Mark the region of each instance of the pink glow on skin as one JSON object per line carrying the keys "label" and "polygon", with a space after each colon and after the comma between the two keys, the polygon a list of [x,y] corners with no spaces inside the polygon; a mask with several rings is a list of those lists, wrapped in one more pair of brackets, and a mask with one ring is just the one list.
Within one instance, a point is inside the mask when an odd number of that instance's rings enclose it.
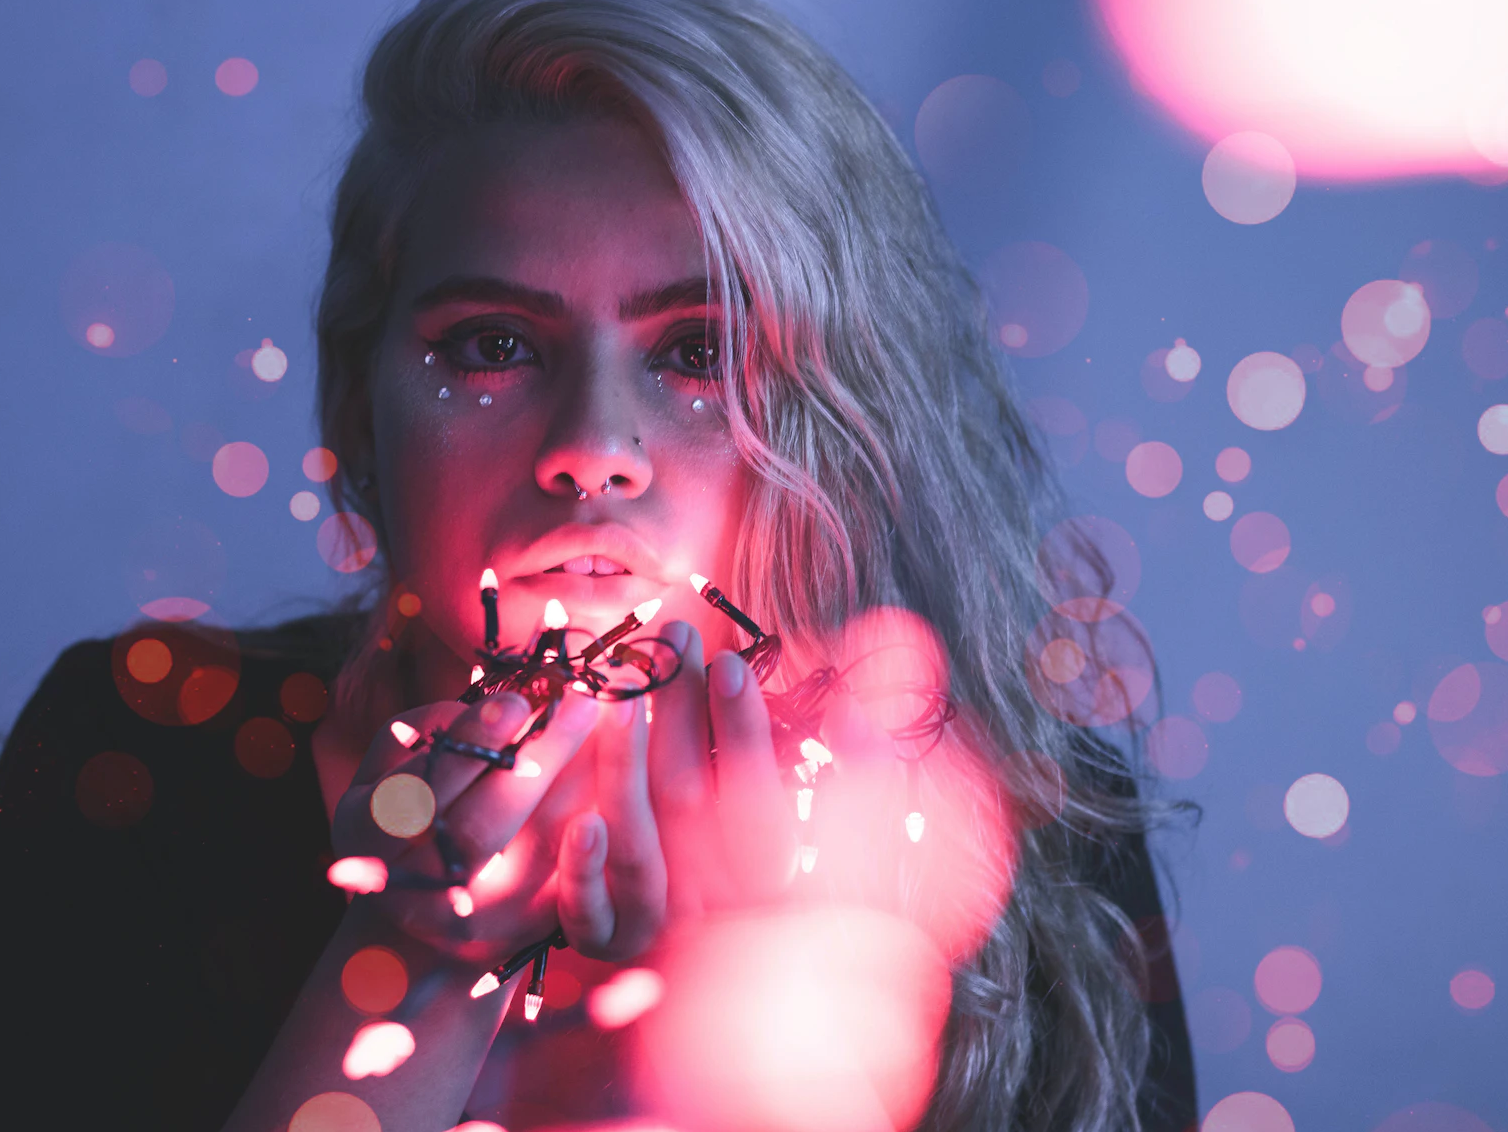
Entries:
{"label": "pink glow on skin", "polygon": [[[1301,175],[1341,181],[1451,173],[1496,176],[1508,162],[1508,87],[1496,48],[1508,39],[1508,12],[1494,0],[1440,0],[1425,9],[1410,0],[1234,0],[1214,5],[1197,0],[1099,0],[1097,6],[1106,34],[1131,71],[1132,82],[1191,131],[1210,141],[1236,130],[1259,130],[1283,141]],[[1273,97],[1274,83],[1281,84],[1282,98]]]}
{"label": "pink glow on skin", "polygon": [[1495,996],[1495,981],[1483,971],[1475,969],[1463,969],[1450,980],[1449,989],[1452,1000],[1462,1009],[1473,1012],[1481,1011],[1489,1005]]}
{"label": "pink glow on skin", "polygon": [[1176,488],[1182,477],[1182,462],[1177,452],[1172,446],[1160,441],[1147,441],[1138,445],[1128,454],[1126,464],[1126,478],[1131,487],[1140,494],[1149,498],[1163,498]]}
{"label": "pink glow on skin", "polygon": [[332,569],[342,573],[353,573],[365,568],[376,557],[377,547],[376,532],[367,520],[355,512],[338,512],[325,520],[319,528],[316,537],[316,546],[321,557]]}
{"label": "pink glow on skin", "polygon": [[[1431,327],[1431,313],[1419,285],[1396,280],[1376,280],[1358,289],[1346,303],[1341,317],[1342,338],[1353,355],[1368,366],[1394,368],[1404,365],[1418,355],[1428,340]],[[1375,392],[1392,385],[1390,380],[1380,385],[1369,385]]]}
{"label": "pink glow on skin", "polygon": [[1462,353],[1468,367],[1476,376],[1484,381],[1496,381],[1508,376],[1508,322],[1496,317],[1487,317],[1475,321],[1467,329],[1462,340]]}
{"label": "pink glow on skin", "polygon": [[1267,1034],[1265,1043],[1268,1056],[1274,1066],[1284,1072],[1299,1072],[1312,1064],[1315,1052],[1315,1038],[1309,1026],[1299,1018],[1285,1017],[1273,1023]]}
{"label": "pink glow on skin", "polygon": [[1186,780],[1197,776],[1208,762],[1208,742],[1203,731],[1196,722],[1183,716],[1164,716],[1147,733],[1147,749],[1149,761],[1165,777],[1177,780]]}
{"label": "pink glow on skin", "polygon": [[232,57],[223,61],[216,69],[214,78],[217,88],[223,93],[232,97],[242,97],[250,93],[257,85],[259,78],[258,68],[250,61],[239,57]]}
{"label": "pink glow on skin", "polygon": [[1477,264],[1471,253],[1456,243],[1446,240],[1425,240],[1411,248],[1398,272],[1398,279],[1420,285],[1433,318],[1450,319],[1465,312],[1477,294],[1480,279]]}
{"label": "pink glow on skin", "polygon": [[1287,427],[1299,416],[1305,402],[1307,389],[1303,373],[1296,362],[1285,355],[1265,351],[1249,355],[1236,364],[1227,380],[1227,400],[1236,418],[1251,428],[1264,431],[1273,431]]}
{"label": "pink glow on skin", "polygon": [[1243,481],[1250,473],[1252,464],[1250,456],[1245,450],[1238,447],[1229,447],[1222,450],[1217,456],[1215,464],[1216,474],[1227,483],[1235,483]]}
{"label": "pink glow on skin", "polygon": [[1033,241],[1009,244],[988,255],[980,272],[981,285],[989,304],[993,327],[1007,355],[1036,358],[1057,352],[1074,340],[1086,321],[1089,301],[1088,283],[1080,267],[1062,250],[1047,243]]}
{"label": "pink glow on skin", "polygon": [[415,1042],[411,1031],[400,1023],[389,1021],[368,1023],[356,1032],[342,1062],[342,1071],[348,1079],[357,1080],[370,1076],[386,1076],[403,1064],[415,1052]]}
{"label": "pink glow on skin", "polygon": [[940,1038],[950,995],[947,960],[922,931],[898,918],[859,908],[826,908],[708,922],[674,944],[666,955],[664,1001],[640,1020],[640,1034],[653,1069],[641,1081],[674,1125],[715,1128],[728,1132],[867,1132],[872,1129],[910,1127],[922,1114],[936,1074]]}
{"label": "pink glow on skin", "polygon": [[1192,690],[1192,702],[1197,713],[1209,722],[1224,723],[1234,719],[1239,712],[1242,704],[1242,691],[1236,680],[1227,673],[1215,671],[1204,674],[1197,679]]}
{"label": "pink glow on skin", "polygon": [[1272,1013],[1282,1015],[1297,1015],[1310,1008],[1318,998],[1323,983],[1318,960],[1307,950],[1294,946],[1282,946],[1271,951],[1258,963],[1254,978],[1254,987],[1259,1002]]}
{"label": "pink glow on skin", "polygon": [[368,1104],[352,1094],[334,1091],[319,1094],[304,1102],[295,1112],[287,1128],[287,1132],[382,1132],[380,1120]]}
{"label": "pink glow on skin", "polygon": [[248,442],[238,441],[223,445],[216,453],[212,462],[212,472],[215,482],[226,494],[239,498],[245,498],[255,494],[265,485],[269,472],[269,464],[265,453],[257,446]]}
{"label": "pink glow on skin", "polygon": [[1321,774],[1310,774],[1301,777],[1290,786],[1284,798],[1284,813],[1290,825],[1299,833],[1309,838],[1320,839],[1333,836],[1345,825],[1349,812],[1349,798],[1343,786],[1335,778]]}
{"label": "pink glow on skin", "polygon": [[384,891],[388,874],[385,862],[376,857],[347,857],[334,861],[327,871],[327,879],[331,884],[348,892],[367,894]]}
{"label": "pink glow on skin", "polygon": [[1206,495],[1202,505],[1203,511],[1207,518],[1218,522],[1226,520],[1234,513],[1234,500],[1229,494],[1223,491],[1213,491]]}
{"label": "pink glow on skin", "polygon": [[633,968],[618,972],[607,982],[593,989],[588,997],[587,1006],[588,1013],[595,1025],[604,1030],[615,1030],[630,1024],[659,1004],[665,994],[665,980],[657,971],[647,968]]}
{"label": "pink glow on skin", "polygon": [[1231,550],[1238,563],[1255,574],[1263,574],[1276,570],[1287,558],[1291,550],[1291,542],[1286,524],[1276,516],[1266,512],[1252,512],[1243,516],[1233,525],[1230,535]]}
{"label": "pink glow on skin", "polygon": [[1203,167],[1202,182],[1206,197],[1212,207],[1224,218],[1238,224],[1253,225],[1271,221],[1287,207],[1296,190],[1297,180],[1293,158],[1278,139],[1257,131],[1243,131],[1226,136],[1210,150]]}

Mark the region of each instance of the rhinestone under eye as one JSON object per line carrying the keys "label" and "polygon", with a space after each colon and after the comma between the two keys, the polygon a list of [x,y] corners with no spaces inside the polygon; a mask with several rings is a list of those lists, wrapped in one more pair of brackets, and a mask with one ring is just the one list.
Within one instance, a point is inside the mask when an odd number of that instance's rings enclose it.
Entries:
{"label": "rhinestone under eye", "polygon": [[423,361],[426,366],[433,366],[437,359],[435,352],[429,352],[424,357]]}
{"label": "rhinestone under eye", "polygon": [[693,400],[691,404],[692,411],[698,413],[703,412],[706,406],[705,401],[699,397]]}
{"label": "rhinestone under eye", "polygon": [[490,394],[483,393],[479,398],[479,404],[484,407],[489,406],[492,402],[492,398]]}
{"label": "rhinestone under eye", "polygon": [[441,387],[437,392],[438,399],[444,400],[450,398],[450,391],[448,387]]}

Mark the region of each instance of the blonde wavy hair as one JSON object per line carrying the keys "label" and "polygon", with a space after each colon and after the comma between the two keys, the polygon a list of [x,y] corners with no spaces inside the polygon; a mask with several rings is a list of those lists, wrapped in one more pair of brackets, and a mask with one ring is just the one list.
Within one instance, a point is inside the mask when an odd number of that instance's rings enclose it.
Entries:
{"label": "blonde wavy hair", "polygon": [[[703,233],[710,275],[722,310],[720,357],[730,359],[723,389],[732,434],[757,483],[737,551],[734,599],[787,642],[789,660],[811,662],[835,630],[864,609],[899,605],[927,618],[949,651],[953,695],[974,723],[971,749],[1002,795],[1034,797],[1062,782],[1059,819],[1016,834],[1011,897],[980,950],[957,964],[941,1069],[921,1127],[928,1129],[1139,1129],[1138,1102],[1148,1058],[1149,1023],[1137,990],[1145,965],[1137,934],[1123,912],[1090,882],[1113,838],[1143,833],[1156,807],[1138,797],[1125,761],[1112,746],[1044,710],[1029,687],[1027,638],[1052,605],[1041,591],[1038,549],[1044,522],[1062,509],[1062,497],[1015,402],[978,287],[945,234],[926,186],[890,129],[841,68],[788,20],[760,4],[718,0],[425,0],[384,32],[363,77],[364,125],[337,190],[330,257],[317,317],[320,427],[341,468],[329,486],[338,509],[356,509],[382,531],[375,503],[346,477],[371,465],[371,410],[365,383],[403,250],[405,219],[440,145],[458,131],[515,114],[555,122],[583,113],[628,115],[655,137]],[[1058,772],[1045,777],[1024,752],[1045,752]],[[1084,561],[1102,571],[1092,546],[1078,547]]]}

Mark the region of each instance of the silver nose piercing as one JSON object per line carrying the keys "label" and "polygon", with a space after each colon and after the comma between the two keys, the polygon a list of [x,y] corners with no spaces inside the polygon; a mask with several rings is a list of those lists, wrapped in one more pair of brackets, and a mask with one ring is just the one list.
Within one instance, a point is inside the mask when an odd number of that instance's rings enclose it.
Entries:
{"label": "silver nose piercing", "polygon": [[575,489],[578,500],[583,501],[587,499],[588,494],[585,488],[583,487],[572,478],[572,482]]}
{"label": "silver nose piercing", "polygon": [[601,494],[606,495],[610,493],[612,485],[610,479],[604,481],[601,488]]}

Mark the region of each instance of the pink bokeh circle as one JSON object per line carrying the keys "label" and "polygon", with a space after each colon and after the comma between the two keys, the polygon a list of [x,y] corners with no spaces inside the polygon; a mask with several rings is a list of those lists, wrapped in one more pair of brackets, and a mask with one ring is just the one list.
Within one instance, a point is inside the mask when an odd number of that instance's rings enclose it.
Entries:
{"label": "pink bokeh circle", "polygon": [[1377,280],[1360,287],[1346,303],[1341,317],[1342,337],[1347,347],[1355,357],[1368,365],[1393,368],[1406,364],[1419,354],[1428,340],[1431,327],[1431,313],[1420,285],[1399,280]]}
{"label": "pink bokeh circle", "polygon": [[1277,516],[1267,512],[1251,512],[1238,519],[1231,529],[1230,542],[1233,555],[1242,566],[1254,573],[1268,573],[1277,569],[1287,558],[1291,550],[1291,540],[1287,526]]}
{"label": "pink bokeh circle", "polygon": [[1307,390],[1303,372],[1295,361],[1287,356],[1269,351],[1263,351],[1246,356],[1233,368],[1227,383],[1227,400],[1235,416],[1249,427],[1264,431],[1272,431],[1285,428],[1296,420],[1304,406]]}
{"label": "pink bokeh circle", "polygon": [[1287,149],[1275,137],[1256,131],[1242,131],[1225,137],[1210,150],[1203,167],[1202,182],[1206,198],[1215,211],[1228,220],[1243,225],[1261,224],[1274,218],[1288,206],[1296,190],[1297,181],[1295,164]]}
{"label": "pink bokeh circle", "polygon": [[1295,946],[1281,946],[1270,951],[1259,963],[1254,974],[1254,989],[1259,1002],[1272,1013],[1280,1015],[1297,1015],[1310,1008],[1318,999],[1323,981],[1318,960],[1308,950]]}
{"label": "pink bokeh circle", "polygon": [[989,304],[993,331],[1007,354],[1024,357],[1044,357],[1061,349],[1075,338],[1086,322],[1090,290],[1082,270],[1066,253],[1049,243],[1030,241],[1006,245],[989,255],[980,271],[980,283]]}
{"label": "pink bokeh circle", "polygon": [[1161,498],[1169,494],[1176,488],[1182,477],[1182,462],[1177,452],[1172,446],[1160,441],[1147,441],[1135,446],[1127,456],[1125,474],[1129,485],[1140,494],[1149,498]]}

